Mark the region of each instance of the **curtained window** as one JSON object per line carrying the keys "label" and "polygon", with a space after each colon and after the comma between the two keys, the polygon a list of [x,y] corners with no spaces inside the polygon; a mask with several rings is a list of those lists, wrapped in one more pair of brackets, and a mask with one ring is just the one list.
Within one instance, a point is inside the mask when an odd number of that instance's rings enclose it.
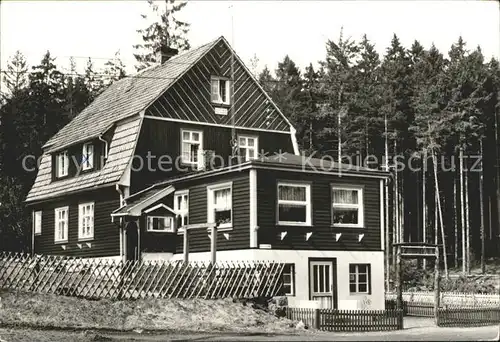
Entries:
{"label": "curtained window", "polygon": [[311,211],[310,184],[292,183],[279,182],[278,185],[278,214],[277,212],[278,220],[277,218],[278,224],[287,225],[311,225]]}
{"label": "curtained window", "polygon": [[332,224],[335,226],[363,227],[363,189],[360,187],[342,187],[332,186]]}

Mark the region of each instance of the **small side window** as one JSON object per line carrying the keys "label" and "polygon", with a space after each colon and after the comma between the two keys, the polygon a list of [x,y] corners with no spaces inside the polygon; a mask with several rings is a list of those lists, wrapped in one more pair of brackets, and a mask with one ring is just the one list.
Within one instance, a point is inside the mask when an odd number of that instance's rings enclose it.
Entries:
{"label": "small side window", "polygon": [[33,226],[34,234],[36,235],[40,235],[42,232],[42,211],[34,211],[33,214]]}

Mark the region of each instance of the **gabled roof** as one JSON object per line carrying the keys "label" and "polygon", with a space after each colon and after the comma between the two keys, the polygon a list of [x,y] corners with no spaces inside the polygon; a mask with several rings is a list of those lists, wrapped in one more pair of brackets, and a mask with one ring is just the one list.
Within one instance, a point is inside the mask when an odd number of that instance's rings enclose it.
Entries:
{"label": "gabled roof", "polygon": [[[167,186],[165,187],[152,189],[137,194],[129,197],[125,199],[126,204],[114,211],[111,215],[112,217],[117,216],[140,216],[143,210],[160,200],[164,197],[174,192],[175,188],[172,186]],[[169,208],[170,212],[172,210]]]}
{"label": "gabled roof", "polygon": [[146,69],[134,76],[128,77],[115,82],[101,94],[88,106],[44,145],[47,153],[62,149],[70,145],[97,137],[105,132],[116,122],[141,112],[168,88],[220,40],[224,38],[221,37],[209,43],[174,57],[163,64],[154,66]]}

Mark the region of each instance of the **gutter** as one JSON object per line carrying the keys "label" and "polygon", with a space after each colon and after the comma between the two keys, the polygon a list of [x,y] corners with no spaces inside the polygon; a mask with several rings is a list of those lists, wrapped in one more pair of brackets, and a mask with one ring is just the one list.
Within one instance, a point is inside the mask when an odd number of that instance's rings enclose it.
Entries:
{"label": "gutter", "polygon": [[52,196],[45,197],[40,199],[30,200],[26,200],[23,202],[27,205],[25,206],[30,206],[41,203],[51,201],[60,197],[62,197],[79,193],[89,191],[100,189],[110,187],[116,184],[116,182],[112,182],[110,183],[86,188],[72,191],[68,192],[64,192],[60,194]]}

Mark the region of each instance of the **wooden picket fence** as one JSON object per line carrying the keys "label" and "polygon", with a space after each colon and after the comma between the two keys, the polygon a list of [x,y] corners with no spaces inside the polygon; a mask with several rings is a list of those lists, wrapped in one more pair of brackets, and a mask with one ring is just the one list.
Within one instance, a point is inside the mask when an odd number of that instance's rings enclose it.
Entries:
{"label": "wooden picket fence", "polygon": [[468,308],[464,307],[460,308],[447,307],[438,309],[438,316],[437,325],[441,327],[461,327],[500,324],[500,307],[480,307],[482,308],[474,307]]}
{"label": "wooden picket fence", "polygon": [[284,263],[270,262],[229,261],[213,263],[208,262],[191,262],[154,260],[156,261],[131,261],[125,262],[107,259],[85,259],[57,256],[35,256],[13,253],[1,253],[0,258],[0,288],[45,293],[51,293],[93,299],[103,298],[124,299],[151,298],[203,298],[207,299],[268,297],[276,295],[282,286],[281,276],[284,267]]}
{"label": "wooden picket fence", "polygon": [[[404,316],[430,317],[434,317],[434,307],[433,303],[425,303],[413,302],[403,301],[403,312]],[[385,304],[385,308],[389,310],[396,309],[396,299],[387,300],[386,298]]]}
{"label": "wooden picket fence", "polygon": [[[485,294],[471,293],[449,292],[440,292],[440,303],[447,305],[476,306],[487,306],[496,305],[500,306],[500,294]],[[434,292],[424,291],[417,292],[403,292],[403,301],[407,302],[433,305],[434,301]],[[386,300],[396,300],[396,292],[390,292],[385,295]]]}
{"label": "wooden picket fence", "polygon": [[287,318],[298,321],[302,321],[309,326],[320,330],[331,331],[348,331],[352,332],[363,331],[379,331],[398,330],[403,329],[403,314],[401,310],[347,310],[319,309],[287,308],[286,312]]}

